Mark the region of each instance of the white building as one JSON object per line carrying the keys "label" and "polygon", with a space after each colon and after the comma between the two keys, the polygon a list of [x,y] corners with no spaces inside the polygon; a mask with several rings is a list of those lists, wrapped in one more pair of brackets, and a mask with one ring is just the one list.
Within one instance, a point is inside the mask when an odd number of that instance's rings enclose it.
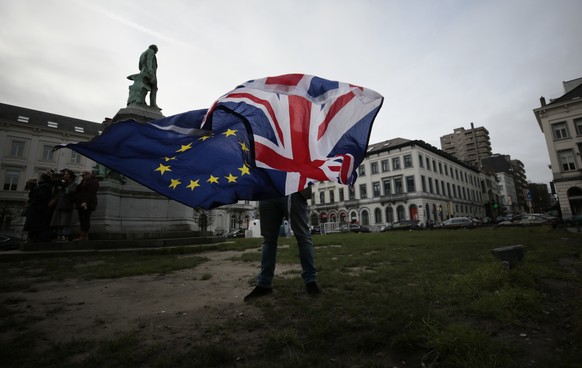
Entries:
{"label": "white building", "polygon": [[422,141],[398,138],[370,145],[365,159],[358,169],[358,179],[352,191],[346,186],[331,182],[326,182],[315,184],[310,209],[310,223],[315,224],[330,222],[357,222],[363,225],[377,226],[407,219],[417,219],[425,223],[430,220],[437,224],[451,217],[464,216],[479,218],[496,215],[490,213],[499,197],[495,179],[479,172],[479,170]]}
{"label": "white building", "polygon": [[553,179],[563,218],[567,218],[577,214],[582,214],[582,86],[582,77],[574,80],[563,82],[565,92],[562,96],[547,103],[544,97],[540,99],[541,107],[533,110],[540,128],[544,134],[549,155]]}

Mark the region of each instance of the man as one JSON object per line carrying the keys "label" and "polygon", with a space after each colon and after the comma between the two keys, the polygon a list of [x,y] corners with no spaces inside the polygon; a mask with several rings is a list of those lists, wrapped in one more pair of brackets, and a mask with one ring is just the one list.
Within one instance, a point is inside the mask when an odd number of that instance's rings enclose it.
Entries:
{"label": "man", "polygon": [[127,78],[134,81],[133,85],[129,87],[129,95],[127,105],[133,104],[146,105],[145,98],[148,92],[150,93],[150,107],[159,109],[156,102],[157,86],[157,58],[156,56],[158,49],[156,45],[150,45],[149,48],[140,55],[139,66],[140,73],[128,76]]}
{"label": "man", "polygon": [[261,257],[261,269],[257,279],[257,286],[243,299],[246,301],[273,293],[272,280],[274,276],[276,262],[277,244],[281,224],[284,218],[288,219],[297,241],[302,271],[301,275],[304,281],[307,293],[313,296],[321,293],[316,281],[316,269],[314,263],[314,252],[312,240],[308,225],[307,200],[311,194],[311,187],[285,197],[263,201],[259,202],[261,234],[263,238]]}
{"label": "man", "polygon": [[148,49],[141,54],[139,62],[139,67],[144,83],[146,87],[150,92],[150,107],[157,107],[156,101],[157,87],[157,60],[156,56],[158,49],[156,45],[150,45]]}

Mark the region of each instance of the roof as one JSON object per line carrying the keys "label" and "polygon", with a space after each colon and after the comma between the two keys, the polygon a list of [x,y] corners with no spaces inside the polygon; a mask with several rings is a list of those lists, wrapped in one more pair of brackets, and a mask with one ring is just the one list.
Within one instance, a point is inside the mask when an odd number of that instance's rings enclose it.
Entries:
{"label": "roof", "polygon": [[571,90],[560,97],[551,101],[548,105],[554,105],[566,102],[573,100],[581,99],[582,97],[582,84],[581,84]]}
{"label": "roof", "polygon": [[11,105],[0,103],[0,120],[13,123],[45,128],[53,128],[59,131],[68,131],[74,133],[78,133],[96,136],[104,129],[103,124],[74,118]]}
{"label": "roof", "polygon": [[479,172],[479,169],[465,162],[460,160],[454,156],[425,142],[421,140],[411,140],[399,137],[393,139],[373,144],[369,144],[368,147],[367,155],[400,148],[408,146],[412,147],[417,146],[421,147],[442,157],[457,164],[475,172]]}

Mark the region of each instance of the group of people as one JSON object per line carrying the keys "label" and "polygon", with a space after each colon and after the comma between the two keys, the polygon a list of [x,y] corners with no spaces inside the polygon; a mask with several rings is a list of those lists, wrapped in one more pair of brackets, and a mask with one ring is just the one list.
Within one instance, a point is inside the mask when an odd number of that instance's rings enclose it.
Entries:
{"label": "group of people", "polygon": [[[29,179],[25,185],[28,192],[28,201],[23,213],[26,218],[23,230],[28,233],[28,242],[49,242],[54,240],[63,242],[71,240],[88,240],[91,214],[97,207],[97,192],[100,184],[90,170],[84,170],[80,172],[81,179],[78,183],[76,175],[72,170],[65,168],[58,174],[51,170],[41,174],[39,179]],[[75,209],[77,210],[80,227],[80,234],[78,238],[71,239],[73,215]]]}

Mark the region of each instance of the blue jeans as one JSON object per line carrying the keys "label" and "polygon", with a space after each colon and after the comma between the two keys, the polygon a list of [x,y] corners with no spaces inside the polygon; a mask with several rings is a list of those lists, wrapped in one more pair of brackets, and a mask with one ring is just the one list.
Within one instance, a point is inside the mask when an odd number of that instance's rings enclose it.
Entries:
{"label": "blue jeans", "polygon": [[[314,249],[310,231],[308,225],[307,202],[305,198],[299,193],[295,193],[290,196],[274,199],[261,201],[259,204],[261,233],[263,237],[261,256],[261,270],[257,279],[257,285],[266,288],[271,288],[276,266],[277,244],[280,228],[284,218],[289,220],[299,248],[299,255],[302,268],[301,275],[305,283],[316,281],[316,269],[314,263]],[[288,206],[289,197],[290,197],[290,214]]]}

